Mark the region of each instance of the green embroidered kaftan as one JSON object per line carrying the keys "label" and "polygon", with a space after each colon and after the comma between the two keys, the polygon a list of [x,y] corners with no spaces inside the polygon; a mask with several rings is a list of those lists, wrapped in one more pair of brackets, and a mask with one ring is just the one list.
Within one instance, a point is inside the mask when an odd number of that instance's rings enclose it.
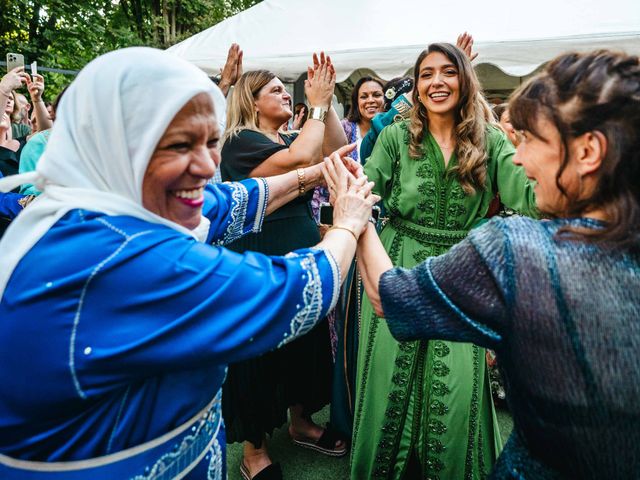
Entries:
{"label": "green embroidered kaftan", "polygon": [[[442,341],[398,342],[391,337],[385,321],[376,316],[369,300],[365,297],[362,308],[351,475],[354,480],[385,478],[398,479],[406,474],[411,451],[421,473],[421,478],[443,479],[465,479],[482,478],[489,473],[502,445],[492,404],[484,350],[474,345]],[[514,149],[499,128],[487,127],[487,189],[467,196],[451,169],[457,162],[453,155],[446,169],[441,151],[431,135],[427,135],[423,143],[423,158],[414,160],[408,156],[409,136],[406,122],[391,125],[383,130],[365,167],[365,172],[376,184],[374,191],[382,197],[389,219],[381,234],[381,239],[395,266],[412,267],[429,257],[441,254],[465,237],[469,230],[482,221],[493,198],[498,190],[504,204],[523,214],[536,215],[533,186],[526,177],[522,168],[512,164]]]}

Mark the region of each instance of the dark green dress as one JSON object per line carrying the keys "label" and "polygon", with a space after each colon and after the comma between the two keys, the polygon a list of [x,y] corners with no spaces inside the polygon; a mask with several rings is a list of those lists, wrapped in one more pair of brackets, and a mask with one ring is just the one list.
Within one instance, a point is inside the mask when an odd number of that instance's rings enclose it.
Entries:
{"label": "dark green dress", "polygon": [[[311,332],[280,349],[255,359],[229,365],[228,376],[223,388],[223,414],[229,443],[244,441],[251,441],[256,447],[260,446],[263,434],[269,434],[287,421],[287,407],[301,403],[309,416],[330,402],[332,360],[327,321],[323,320]],[[319,232],[309,204],[312,191],[284,206],[266,218],[261,233],[247,235],[226,247],[238,252],[250,250],[272,255],[284,255],[294,250],[316,245],[320,240]],[[236,136],[226,141],[222,150],[221,172],[223,181],[234,181],[246,179],[251,171],[276,152],[288,148],[298,135],[281,135],[285,145],[277,144],[261,133],[245,129]]]}

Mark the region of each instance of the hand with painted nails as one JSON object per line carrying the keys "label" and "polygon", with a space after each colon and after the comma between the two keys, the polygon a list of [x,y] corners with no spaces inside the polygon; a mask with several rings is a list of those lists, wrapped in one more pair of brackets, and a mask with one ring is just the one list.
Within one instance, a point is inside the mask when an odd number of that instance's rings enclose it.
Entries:
{"label": "hand with painted nails", "polygon": [[308,67],[308,77],[305,81],[305,93],[307,97],[309,105],[312,107],[330,108],[336,81],[336,75],[330,57],[321,52],[319,56],[313,53],[313,67]]}

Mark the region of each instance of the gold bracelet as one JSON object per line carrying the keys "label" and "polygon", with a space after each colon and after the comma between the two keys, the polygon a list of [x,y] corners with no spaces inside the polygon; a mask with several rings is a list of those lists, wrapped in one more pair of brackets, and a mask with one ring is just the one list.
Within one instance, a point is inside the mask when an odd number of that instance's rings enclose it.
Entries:
{"label": "gold bracelet", "polygon": [[305,191],[305,172],[303,168],[299,168],[295,171],[297,172],[298,182],[298,191],[299,195],[304,195]]}
{"label": "gold bracelet", "polygon": [[326,118],[329,109],[325,107],[312,107],[314,106],[310,107],[307,116],[307,120],[318,120],[322,122],[324,122]]}
{"label": "gold bracelet", "polygon": [[331,230],[343,230],[347,231],[353,236],[357,243],[358,241],[358,237],[355,232],[351,229],[347,227],[341,226],[333,225],[329,228],[329,232]]}

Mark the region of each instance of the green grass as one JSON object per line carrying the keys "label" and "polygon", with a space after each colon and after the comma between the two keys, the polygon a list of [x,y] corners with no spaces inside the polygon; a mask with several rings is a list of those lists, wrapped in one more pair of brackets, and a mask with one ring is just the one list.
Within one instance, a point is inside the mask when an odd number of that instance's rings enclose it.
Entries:
{"label": "green grass", "polygon": [[[281,428],[275,431],[269,443],[269,450],[272,460],[282,465],[284,480],[349,480],[349,454],[341,458],[333,458],[302,448],[293,445],[287,431],[287,424]],[[228,480],[242,480],[239,470],[240,463],[242,456],[242,444],[238,443],[228,446]],[[505,410],[497,410],[498,422],[503,441],[505,443],[512,429],[511,415]],[[329,406],[314,415],[315,422],[322,425],[328,421],[329,415]]]}

